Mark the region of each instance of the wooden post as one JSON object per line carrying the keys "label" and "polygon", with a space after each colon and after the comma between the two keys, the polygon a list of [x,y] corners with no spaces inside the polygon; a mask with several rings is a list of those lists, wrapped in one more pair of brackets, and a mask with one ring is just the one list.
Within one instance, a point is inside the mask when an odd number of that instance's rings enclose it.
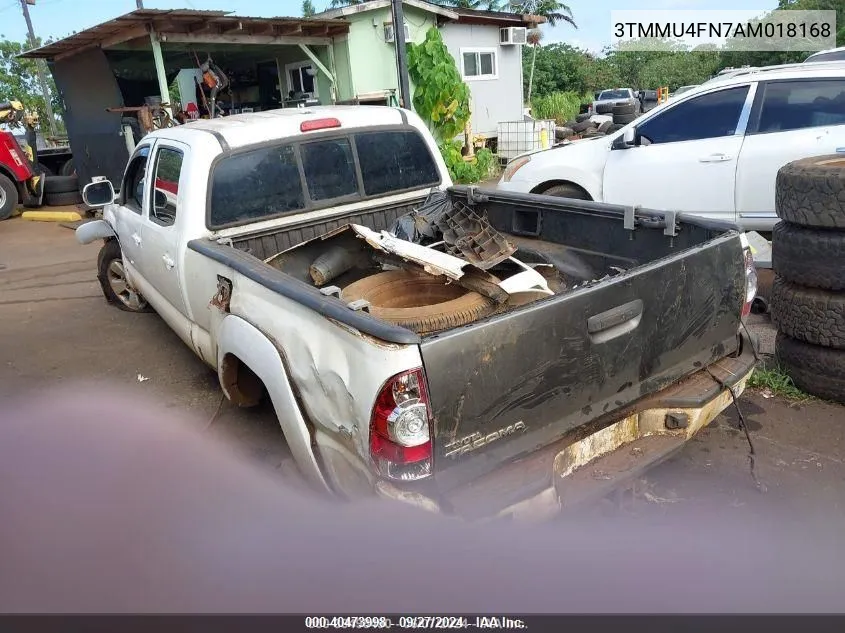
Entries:
{"label": "wooden post", "polygon": [[[161,47],[157,34],[153,30],[150,34],[150,38],[155,65],[157,78],[162,101],[169,104],[170,100],[169,91]],[[168,106],[166,109],[171,118],[173,117],[172,108]]]}

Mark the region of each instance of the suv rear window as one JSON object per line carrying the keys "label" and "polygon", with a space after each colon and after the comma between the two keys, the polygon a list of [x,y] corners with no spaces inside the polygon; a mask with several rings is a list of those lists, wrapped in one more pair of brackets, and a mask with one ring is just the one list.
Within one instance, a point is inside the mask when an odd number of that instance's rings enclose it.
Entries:
{"label": "suv rear window", "polygon": [[431,152],[421,135],[415,130],[405,128],[361,132],[315,139],[300,138],[292,142],[240,152],[224,158],[214,167],[211,178],[211,194],[208,226],[213,229],[262,220],[303,211],[420,188],[435,186],[440,183],[440,174]]}

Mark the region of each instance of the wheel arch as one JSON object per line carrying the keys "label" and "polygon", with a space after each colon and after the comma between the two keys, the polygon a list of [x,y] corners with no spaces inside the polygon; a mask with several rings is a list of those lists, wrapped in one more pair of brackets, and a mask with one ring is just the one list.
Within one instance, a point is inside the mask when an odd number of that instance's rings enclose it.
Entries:
{"label": "wheel arch", "polygon": [[[258,389],[266,389],[286,441],[299,468],[308,479],[326,490],[331,491],[322,473],[312,446],[312,433],[301,411],[280,351],[264,333],[241,317],[229,314],[222,321],[217,332],[217,365],[220,384],[227,399],[237,404],[248,405],[254,403]],[[260,388],[254,381],[260,381]]]}
{"label": "wheel arch", "polygon": [[573,186],[581,191],[586,195],[588,200],[592,201],[595,199],[592,195],[585,187],[574,181],[563,179],[555,179],[546,181],[534,187],[530,192],[533,194],[541,194],[551,188],[556,186],[563,185]]}

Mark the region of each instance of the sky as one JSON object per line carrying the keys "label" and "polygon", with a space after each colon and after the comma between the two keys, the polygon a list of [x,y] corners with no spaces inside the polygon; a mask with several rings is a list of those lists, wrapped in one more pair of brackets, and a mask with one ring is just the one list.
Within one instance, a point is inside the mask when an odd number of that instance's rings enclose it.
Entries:
{"label": "sky", "polygon": [[[615,10],[679,9],[690,10],[748,10],[751,15],[775,8],[777,0],[568,0],[578,29],[564,23],[554,27],[544,26],[543,43],[564,42],[596,53],[611,43],[611,12]],[[135,0],[36,0],[36,4],[29,7],[35,33],[42,38],[52,37],[59,38],[95,25],[135,9]],[[225,10],[256,17],[301,16],[301,0],[252,0],[248,3],[236,0],[143,0],[144,8]],[[26,25],[21,11],[20,0],[0,0],[0,35],[8,39],[23,41],[26,37]],[[312,0],[318,11],[327,7],[329,0]]]}

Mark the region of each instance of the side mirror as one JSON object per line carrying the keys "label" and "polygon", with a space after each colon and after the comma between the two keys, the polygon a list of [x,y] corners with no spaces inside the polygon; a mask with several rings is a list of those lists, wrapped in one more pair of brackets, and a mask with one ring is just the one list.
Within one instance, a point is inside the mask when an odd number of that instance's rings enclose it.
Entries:
{"label": "side mirror", "polygon": [[637,131],[635,125],[625,128],[622,134],[615,139],[611,147],[613,149],[628,149],[637,146]]}
{"label": "side mirror", "polygon": [[115,193],[112,183],[106,179],[95,180],[85,186],[82,193],[83,201],[90,207],[101,207],[113,202],[115,198]]}

